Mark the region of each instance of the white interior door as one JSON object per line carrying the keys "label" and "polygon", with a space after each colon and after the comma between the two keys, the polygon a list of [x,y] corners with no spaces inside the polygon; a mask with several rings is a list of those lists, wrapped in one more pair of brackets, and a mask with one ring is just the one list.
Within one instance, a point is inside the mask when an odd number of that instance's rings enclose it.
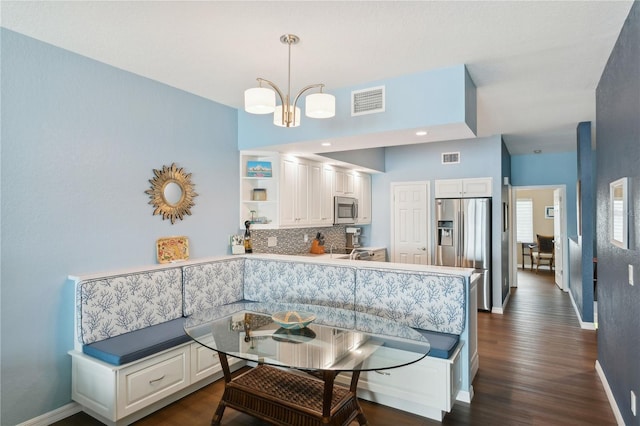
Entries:
{"label": "white interior door", "polygon": [[428,183],[421,183],[393,184],[392,224],[393,234],[392,262],[415,264],[429,264],[428,235]]}
{"label": "white interior door", "polygon": [[554,234],[555,256],[554,260],[555,264],[555,282],[559,287],[561,289],[565,290],[564,275],[564,237],[565,233],[564,229],[566,221],[563,207],[564,189],[560,188],[553,191],[554,207]]}

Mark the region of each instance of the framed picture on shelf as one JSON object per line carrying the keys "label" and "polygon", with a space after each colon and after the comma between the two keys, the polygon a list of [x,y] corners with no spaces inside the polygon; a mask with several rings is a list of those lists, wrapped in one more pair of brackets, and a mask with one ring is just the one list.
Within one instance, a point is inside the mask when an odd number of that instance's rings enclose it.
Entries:
{"label": "framed picture on shelf", "polygon": [[265,161],[247,161],[247,177],[272,177],[272,166],[271,162]]}

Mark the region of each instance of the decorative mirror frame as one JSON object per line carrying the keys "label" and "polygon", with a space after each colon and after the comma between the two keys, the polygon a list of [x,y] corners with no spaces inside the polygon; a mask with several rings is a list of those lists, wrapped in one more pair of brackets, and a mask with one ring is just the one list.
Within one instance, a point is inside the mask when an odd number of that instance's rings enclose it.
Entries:
{"label": "decorative mirror frame", "polygon": [[[144,192],[152,199],[148,202],[155,207],[153,215],[161,215],[163,220],[169,219],[173,225],[177,219],[183,220],[184,215],[191,215],[191,209],[195,204],[193,200],[198,195],[194,190],[194,185],[191,181],[191,173],[185,173],[183,168],[178,168],[174,162],[169,166],[163,166],[162,170],[153,169],[155,177],[149,180],[152,188]],[[172,183],[177,184],[180,188],[182,193],[179,200],[175,203],[170,203],[165,196],[165,188]]]}
{"label": "decorative mirror frame", "polygon": [[610,241],[614,245],[624,249],[628,249],[628,178],[625,177],[610,183],[609,228]]}

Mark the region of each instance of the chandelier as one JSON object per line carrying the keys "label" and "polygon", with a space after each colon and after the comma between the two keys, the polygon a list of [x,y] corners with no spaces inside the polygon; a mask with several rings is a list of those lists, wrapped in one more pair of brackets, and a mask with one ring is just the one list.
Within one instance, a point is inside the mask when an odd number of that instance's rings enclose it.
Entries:
{"label": "chandelier", "polygon": [[[301,38],[292,34],[285,34],[280,37],[281,42],[288,45],[288,69],[287,94],[283,94],[276,84],[264,78],[257,78],[259,86],[245,91],[245,111],[255,114],[265,114],[274,113],[274,124],[283,127],[296,127],[300,125],[300,109],[296,106],[299,98],[302,94],[311,89],[318,88],[320,92],[305,96],[305,116],[312,118],[329,118],[335,116],[335,96],[321,92],[325,84],[313,84],[303,87],[291,101],[291,46],[299,42]],[[278,94],[281,104],[276,106],[276,93]],[[268,84],[273,90],[262,86],[262,82]]]}

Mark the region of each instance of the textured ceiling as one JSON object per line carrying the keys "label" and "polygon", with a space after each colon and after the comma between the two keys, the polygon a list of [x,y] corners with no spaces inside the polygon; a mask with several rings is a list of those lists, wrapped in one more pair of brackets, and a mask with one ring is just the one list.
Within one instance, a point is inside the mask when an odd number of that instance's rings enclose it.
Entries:
{"label": "textured ceiling", "polygon": [[575,150],[575,129],[579,121],[595,121],[595,89],[614,44],[631,7],[633,1],[513,1],[319,2],[223,1],[177,2],[125,1],[21,2],[1,1],[1,26],[63,48],[233,107],[241,108],[244,89],[254,86],[256,77],[263,76],[282,86],[286,84],[287,49],[278,41],[283,33],[295,33],[303,39],[292,52],[292,91],[312,82],[324,82],[327,90],[465,63],[478,89],[478,136],[502,134],[511,154],[526,154],[540,148],[544,153]]}

